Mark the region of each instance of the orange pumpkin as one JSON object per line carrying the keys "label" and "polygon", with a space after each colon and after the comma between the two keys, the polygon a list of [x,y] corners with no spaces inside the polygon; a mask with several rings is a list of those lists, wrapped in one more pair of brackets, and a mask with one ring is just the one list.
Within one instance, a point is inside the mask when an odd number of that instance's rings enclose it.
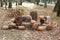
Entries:
{"label": "orange pumpkin", "polygon": [[18,26],[18,29],[23,30],[27,29],[24,27],[26,26]]}
{"label": "orange pumpkin", "polygon": [[58,25],[59,24],[55,21],[52,21],[51,25],[54,27],[57,27]]}
{"label": "orange pumpkin", "polygon": [[46,27],[47,30],[51,30],[52,29],[52,25],[51,24],[47,24]]}
{"label": "orange pumpkin", "polygon": [[38,28],[38,24],[36,23],[34,23],[33,26],[33,28],[37,29]]}
{"label": "orange pumpkin", "polygon": [[46,26],[39,26],[38,29],[40,31],[42,31],[46,29]]}
{"label": "orange pumpkin", "polygon": [[57,22],[56,21],[52,21],[52,23],[54,26]]}
{"label": "orange pumpkin", "polygon": [[31,24],[33,24],[37,22],[35,20],[31,20]]}
{"label": "orange pumpkin", "polygon": [[44,15],[40,15],[39,18],[40,19],[44,19]]}
{"label": "orange pumpkin", "polygon": [[4,30],[8,30],[9,28],[9,26],[7,25],[5,25],[1,28]]}

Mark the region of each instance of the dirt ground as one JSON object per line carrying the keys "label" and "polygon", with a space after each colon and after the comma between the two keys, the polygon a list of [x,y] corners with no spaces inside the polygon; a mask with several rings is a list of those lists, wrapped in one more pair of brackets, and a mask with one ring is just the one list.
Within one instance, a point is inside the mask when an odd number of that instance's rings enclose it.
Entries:
{"label": "dirt ground", "polygon": [[[18,30],[14,29],[8,30],[0,30],[0,40],[60,40],[60,26],[59,28],[60,25],[58,27],[53,29],[54,30],[46,31],[47,30],[42,31],[32,30]],[[38,12],[38,16],[41,14],[46,15],[50,15],[52,17],[52,21],[53,19],[56,20],[58,23],[59,25],[60,23],[60,17],[56,17],[56,13],[54,12],[53,11],[51,8],[44,8],[40,6],[37,6],[33,9],[32,10],[36,10]],[[6,17],[6,15],[8,12],[2,8],[0,8],[0,24],[1,28],[3,24],[4,22],[5,21],[9,19],[9,18]],[[25,9],[25,15],[29,14],[29,13],[31,10],[32,9],[28,9],[24,8],[23,6],[23,9]]]}

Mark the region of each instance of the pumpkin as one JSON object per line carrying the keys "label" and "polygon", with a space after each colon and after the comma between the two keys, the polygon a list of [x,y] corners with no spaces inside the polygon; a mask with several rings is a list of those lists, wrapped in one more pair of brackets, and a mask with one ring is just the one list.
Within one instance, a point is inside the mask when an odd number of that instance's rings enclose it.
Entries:
{"label": "pumpkin", "polygon": [[31,20],[31,24],[33,24],[37,22],[35,20]]}
{"label": "pumpkin", "polygon": [[9,25],[5,25],[1,28],[4,30],[8,30],[9,29]]}
{"label": "pumpkin", "polygon": [[56,21],[52,21],[52,23],[54,26],[57,22]]}
{"label": "pumpkin", "polygon": [[46,29],[46,26],[39,26],[38,29],[40,31],[42,31]]}
{"label": "pumpkin", "polygon": [[47,30],[51,30],[52,29],[52,25],[51,24],[47,24],[46,27]]}
{"label": "pumpkin", "polygon": [[51,23],[53,27],[57,27],[58,25],[56,21],[52,21],[52,23]]}
{"label": "pumpkin", "polygon": [[8,24],[12,26],[13,26],[17,25],[16,24],[12,22],[10,23]]}
{"label": "pumpkin", "polygon": [[40,19],[44,19],[44,15],[40,15],[39,18]]}
{"label": "pumpkin", "polygon": [[38,24],[36,23],[34,23],[33,26],[33,28],[37,29],[38,28]]}
{"label": "pumpkin", "polygon": [[14,28],[16,25],[16,24],[12,22],[10,23],[9,24],[10,28]]}
{"label": "pumpkin", "polygon": [[23,30],[25,30],[25,26],[18,26],[18,29]]}

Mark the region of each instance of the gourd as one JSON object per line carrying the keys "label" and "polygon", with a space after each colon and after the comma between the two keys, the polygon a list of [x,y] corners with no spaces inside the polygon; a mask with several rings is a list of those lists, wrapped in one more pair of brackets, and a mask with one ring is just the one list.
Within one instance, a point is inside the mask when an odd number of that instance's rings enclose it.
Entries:
{"label": "gourd", "polygon": [[44,23],[44,16],[42,14],[40,17],[39,15],[40,23],[42,26]]}
{"label": "gourd", "polygon": [[39,19],[43,19],[44,17],[45,16],[41,15],[40,14]]}
{"label": "gourd", "polygon": [[46,29],[46,26],[39,26],[38,29],[40,31],[42,31]]}
{"label": "gourd", "polygon": [[9,25],[3,25],[2,29],[4,30],[8,30],[9,29]]}
{"label": "gourd", "polygon": [[52,23],[54,26],[57,22],[56,21],[52,21]]}
{"label": "gourd", "polygon": [[52,21],[51,25],[54,27],[58,27],[58,25],[56,21]]}
{"label": "gourd", "polygon": [[47,24],[46,27],[47,30],[52,30],[52,25],[51,24]]}
{"label": "gourd", "polygon": [[25,30],[26,29],[25,26],[18,26],[18,29],[21,30]]}
{"label": "gourd", "polygon": [[35,29],[39,28],[38,27],[38,23],[34,23],[32,27]]}
{"label": "gourd", "polygon": [[31,24],[33,24],[37,22],[35,20],[31,20]]}

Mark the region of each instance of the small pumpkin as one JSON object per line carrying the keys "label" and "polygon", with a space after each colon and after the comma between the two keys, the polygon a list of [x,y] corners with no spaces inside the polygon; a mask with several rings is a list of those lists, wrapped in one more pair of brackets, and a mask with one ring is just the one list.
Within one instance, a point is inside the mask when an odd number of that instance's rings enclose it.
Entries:
{"label": "small pumpkin", "polygon": [[9,25],[5,25],[1,28],[4,30],[8,30],[9,29]]}
{"label": "small pumpkin", "polygon": [[47,30],[51,30],[52,29],[52,25],[51,24],[47,24],[46,27]]}
{"label": "small pumpkin", "polygon": [[46,29],[46,26],[39,26],[38,29],[40,31],[42,31]]}
{"label": "small pumpkin", "polygon": [[53,27],[57,27],[58,25],[56,21],[52,21],[52,23],[51,23]]}
{"label": "small pumpkin", "polygon": [[9,24],[10,28],[14,28],[16,25],[16,24],[12,22],[10,23]]}
{"label": "small pumpkin", "polygon": [[31,20],[31,24],[33,24],[37,22],[35,20]]}
{"label": "small pumpkin", "polygon": [[27,29],[24,27],[26,26],[18,26],[18,29],[23,30]]}
{"label": "small pumpkin", "polygon": [[54,26],[57,22],[56,21],[52,21],[52,23]]}
{"label": "small pumpkin", "polygon": [[38,27],[38,23],[34,23],[33,26],[33,28],[37,29]]}
{"label": "small pumpkin", "polygon": [[44,15],[40,15],[39,18],[40,19],[44,19]]}
{"label": "small pumpkin", "polygon": [[17,25],[16,24],[12,22],[10,23],[8,24],[12,26],[13,26]]}

